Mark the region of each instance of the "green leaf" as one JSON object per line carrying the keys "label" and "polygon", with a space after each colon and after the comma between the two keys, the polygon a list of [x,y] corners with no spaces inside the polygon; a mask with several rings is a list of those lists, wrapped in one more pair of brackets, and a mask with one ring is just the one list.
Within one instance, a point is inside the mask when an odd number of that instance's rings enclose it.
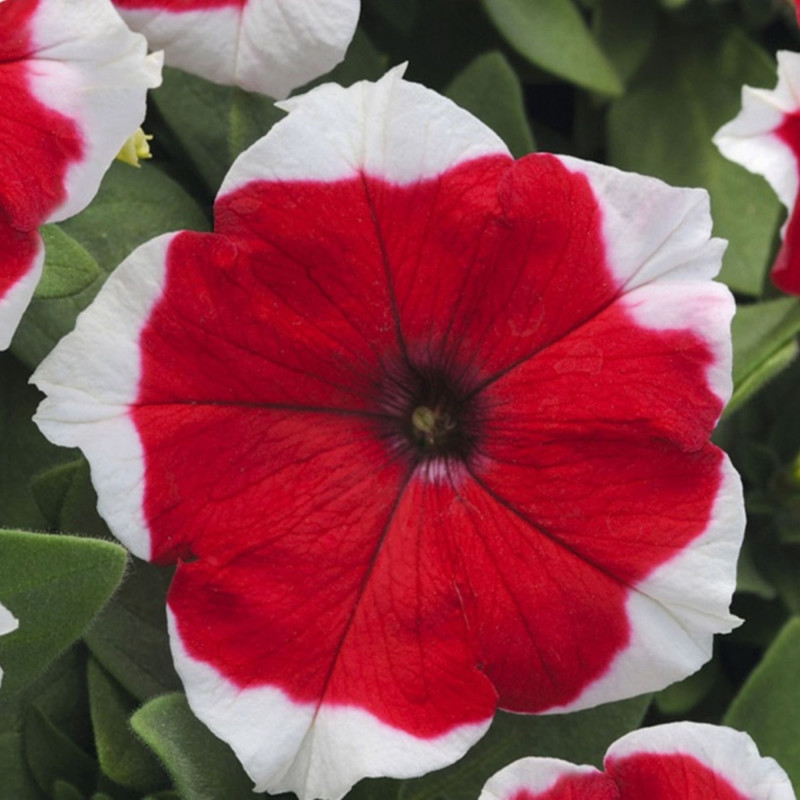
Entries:
{"label": "green leaf", "polygon": [[745,537],[737,565],[737,591],[752,594],[766,600],[774,599],[777,595],[777,591],[775,587],[762,573],[755,563],[753,552],[754,547],[751,543],[750,537]]}
{"label": "green leaf", "polygon": [[703,700],[714,687],[719,678],[719,664],[715,658],[705,664],[701,669],[686,678],[671,685],[656,694],[654,700],[656,706],[662,714],[673,716],[685,715]]}
{"label": "green leaf", "polygon": [[88,208],[76,216],[60,224],[59,228],[82,246],[95,260],[100,269],[98,276],[81,291],[68,297],[34,299],[23,318],[12,343],[12,351],[27,365],[34,368],[62,336],[73,328],[78,313],[84,309],[95,296],[106,277],[135,247],[162,233],[182,229],[207,230],[210,222],[196,201],[178,184],[153,165],[145,162],[139,170],[120,163],[113,164],[106,174],[98,194]]}
{"label": "green leaf", "polygon": [[43,275],[37,286],[34,297],[42,299],[48,299],[68,297],[78,293],[93,283],[100,275],[100,269],[95,260],[81,245],[56,225],[45,225],[40,231],[46,247],[46,253]]}
{"label": "green leaf", "polygon": [[73,647],[63,655],[21,693],[10,695],[4,691],[0,692],[0,785],[4,793],[1,797],[16,800],[45,800],[45,796],[38,787],[27,766],[23,741],[23,724],[27,709],[32,702],[74,740],[82,743],[91,741],[91,732],[86,723],[85,661],[82,649]]}
{"label": "green leaf", "polygon": [[57,447],[46,440],[31,419],[42,396],[28,381],[30,371],[24,367],[10,353],[0,354],[0,449],[0,525],[17,528],[43,529],[48,526],[48,520],[41,513],[31,488],[31,483],[37,472],[75,457],[74,451]]}
{"label": "green leaf", "polygon": [[[344,60],[330,72],[309,84],[313,86],[323,83],[334,82],[344,86],[348,86],[360,80],[376,81],[385,73],[390,65],[389,60],[383,53],[379,52],[367,34],[359,26],[348,48]],[[398,7],[396,0],[388,0],[393,6]],[[405,0],[406,6],[409,0]]]}
{"label": "green leaf", "polygon": [[172,576],[172,569],[151,565],[133,558],[126,578],[119,590],[102,611],[84,638],[92,653],[107,671],[129,692],[139,700],[146,700],[155,695],[178,689],[181,685],[173,667],[166,627],[166,592]]}
{"label": "green leaf", "polygon": [[636,75],[626,95],[613,103],[608,116],[608,151],[611,162],[619,168],[656,176],[676,186],[703,186],[710,192],[715,234],[730,241],[720,277],[734,290],[751,295],[760,295],[773,253],[773,240],[782,211],[776,196],[762,178],[723,158],[711,141],[712,134],[739,112],[741,85],[774,85],[776,72],[765,52],[736,28],[717,26],[713,28],[665,28],[649,60]]}
{"label": "green leaf", "polygon": [[762,755],[774,757],[783,767],[793,782],[796,791],[800,789],[800,682],[798,678],[798,665],[800,661],[800,617],[794,617],[787,623],[739,692],[723,720],[724,724],[747,732],[755,741]]}
{"label": "green leaf", "polygon": [[227,134],[227,141],[228,153],[226,161],[226,172],[237,156],[266,134],[276,122],[285,116],[284,112],[261,96],[246,92],[241,89],[232,89],[233,93],[229,100],[230,104]]}
{"label": "green leaf", "polygon": [[535,2],[528,0],[481,0],[485,11],[498,30],[513,48],[533,64],[584,88],[613,96],[621,94],[623,88],[620,79],[588,29],[581,15],[571,0],[551,0]]}
{"label": "green leaf", "polygon": [[175,155],[188,161],[203,181],[210,199],[215,195],[233,161],[240,151],[268,131],[272,124],[284,115],[271,100],[261,95],[248,93],[239,88],[217,85],[181,70],[165,68],[162,86],[151,93],[151,98],[173,135],[179,151]]}
{"label": "green leaf", "polygon": [[0,530],[0,597],[20,622],[18,630],[0,638],[0,663],[4,668],[3,693],[17,692],[37,676],[44,668],[81,635],[118,585],[126,563],[126,552],[119,546],[108,542],[71,537]]}
{"label": "green leaf", "polygon": [[564,759],[576,763],[601,765],[605,750],[615,739],[639,726],[650,701],[650,695],[568,714],[531,716],[498,713],[489,731],[470,751],[467,757],[453,766],[421,778],[405,782],[398,796],[402,800],[460,800],[477,797],[486,780],[495,772],[512,761],[528,755],[549,756]]}
{"label": "green leaf", "polygon": [[533,151],[535,145],[525,112],[521,85],[516,74],[503,55],[498,52],[491,52],[479,56],[455,78],[446,91],[446,95],[456,103],[474,114],[497,133],[505,142],[515,157],[520,157]]}
{"label": "green leaf", "polygon": [[96,538],[112,538],[109,529],[97,512],[97,496],[91,483],[89,467],[84,457],[47,470],[36,477],[30,485],[40,510],[47,520],[51,527],[61,532],[92,536]]}
{"label": "green leaf", "polygon": [[[285,112],[277,108],[272,100],[262,95],[245,91],[239,88],[219,86],[180,70],[166,68],[162,86],[150,95],[175,140],[173,148],[178,159],[187,161],[202,179],[210,199],[215,195],[230,167],[239,154],[268,132],[275,123],[285,116]],[[346,85],[363,78],[376,79],[385,71],[387,63],[360,29],[351,43],[344,61],[320,81],[334,81]]]}
{"label": "green leaf", "polygon": [[26,715],[24,731],[24,742],[27,762],[30,770],[37,784],[44,793],[51,794],[56,781],[68,782],[84,794],[89,794],[95,789],[98,776],[98,765],[55,726],[51,720],[41,711],[33,705]]}
{"label": "green leaf", "polygon": [[793,360],[797,353],[796,337],[800,329],[800,304],[795,298],[781,298],[776,300],[739,306],[732,323],[734,392],[726,410],[729,415],[739,407]]}
{"label": "green leaf", "polygon": [[131,697],[118,686],[94,660],[89,660],[87,673],[91,715],[99,764],[104,774],[116,783],[139,792],[148,792],[167,787],[169,783],[157,760],[133,733],[129,725],[129,719],[136,705]]}
{"label": "green leaf", "polygon": [[170,790],[153,794],[147,796],[142,800],[188,800],[179,794]]}
{"label": "green leaf", "polygon": [[137,711],[130,720],[133,729],[161,759],[171,776],[179,794],[187,800],[253,800],[252,782],[246,775],[230,748],[216,737],[200,722],[195,718],[182,694],[171,694],[153,699]]}
{"label": "green leaf", "polygon": [[[150,93],[149,97],[169,128],[181,153],[172,154],[185,157],[201,178],[209,194],[209,199],[215,195],[231,163],[228,145],[228,133],[230,109],[233,99],[240,90],[212,83],[183,71],[167,67],[163,71],[163,81],[161,86]],[[266,98],[262,98],[265,105],[271,104]]]}
{"label": "green leaf", "polygon": [[654,41],[656,14],[656,6],[653,0],[598,0],[596,13],[594,19],[594,32],[599,45],[612,63],[623,82],[627,83],[637,71],[645,59]]}
{"label": "green leaf", "polygon": [[52,800],[86,800],[86,796],[81,792],[72,784],[62,780],[56,780],[53,785],[52,794]]}

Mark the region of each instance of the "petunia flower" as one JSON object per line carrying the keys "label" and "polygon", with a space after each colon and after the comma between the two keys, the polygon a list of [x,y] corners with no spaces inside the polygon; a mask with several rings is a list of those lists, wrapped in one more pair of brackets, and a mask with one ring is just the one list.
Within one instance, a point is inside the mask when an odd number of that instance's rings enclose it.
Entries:
{"label": "petunia flower", "polygon": [[496,706],[522,712],[565,711],[650,691],[695,670],[709,658],[712,636],[737,624],[728,612],[743,524],[741,486],[725,455],[707,441],[729,393],[731,293],[710,278],[719,270],[724,243],[711,237],[707,194],[574,159],[536,154],[515,162],[496,135],[464,110],[393,71],[376,84],[328,85],[281,104],[291,113],[235,162],[215,202],[215,234],[181,232],[156,238],[130,255],[33,378],[46,395],[36,421],[52,441],[83,448],[91,464],[101,511],[119,538],[139,557],[179,565],[168,598],[172,651],[193,711],[234,750],[260,790],[296,792],[301,798],[336,798],[365,775],[413,776],[455,761],[486,731]]}
{"label": "petunia flower", "polygon": [[[0,636],[10,633],[17,629],[19,626],[18,620],[0,603]],[[2,684],[2,676],[3,674],[2,667],[0,664],[0,684]]]}
{"label": "petunia flower", "polygon": [[789,777],[773,758],[761,757],[753,740],[745,733],[724,727],[690,722],[677,722],[633,731],[612,744],[604,758],[604,773],[591,766],[578,766],[559,759],[534,757],[522,759],[504,768],[488,781],[478,800],[643,800],[676,800],[681,797],[696,800],[796,800]]}
{"label": "petunia flower", "polygon": [[782,244],[770,276],[778,288],[790,294],[800,295],[800,223],[795,212],[800,182],[800,53],[783,51],[778,53],[778,83],[773,91],[745,86],[742,90],[742,108],[739,114],[716,133],[712,139],[724,156],[766,179],[788,211],[788,218],[781,231]]}
{"label": "petunia flower", "polygon": [[293,89],[329,71],[342,60],[354,33],[360,10],[360,0],[210,0],[114,0],[115,5],[131,28],[144,34],[153,48],[164,50],[167,64],[190,72],[217,83],[236,86],[277,98],[285,97]]}
{"label": "petunia flower", "polygon": [[144,117],[146,90],[160,83],[161,54],[147,55],[145,38],[130,31],[107,0],[1,0],[0,9],[0,237],[3,258],[0,267],[0,349],[6,348],[39,278],[43,261],[43,247],[36,230],[41,224],[63,220],[83,209],[96,193],[103,174],[127,138],[134,132]]}

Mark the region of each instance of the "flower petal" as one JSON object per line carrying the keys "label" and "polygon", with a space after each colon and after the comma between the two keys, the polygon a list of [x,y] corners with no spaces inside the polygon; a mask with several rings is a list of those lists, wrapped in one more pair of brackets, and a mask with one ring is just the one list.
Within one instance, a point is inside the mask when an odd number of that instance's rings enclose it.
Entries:
{"label": "flower petal", "polygon": [[585,766],[576,766],[559,760],[546,758],[524,758],[505,767],[488,781],[479,800],[642,800],[674,800],[679,797],[697,800],[796,800],[789,777],[772,758],[760,756],[754,742],[747,734],[724,727],[691,722],[678,722],[633,731],[610,745],[604,760],[606,774]]}
{"label": "flower petal", "polygon": [[543,758],[527,758],[512,762],[489,779],[478,800],[619,800],[619,793],[615,783],[593,766],[577,766],[559,759]]}
{"label": "flower petal", "polygon": [[293,89],[327,72],[341,60],[353,35],[359,14],[360,0],[190,0],[113,0],[131,29],[144,33],[153,49],[164,49],[167,64],[184,69],[218,83],[237,86],[278,98],[286,96]]}
{"label": "flower petal", "polygon": [[472,115],[432,90],[401,79],[406,67],[393,68],[376,83],[362,81],[346,89],[334,84],[324,84],[307,93],[282,102],[278,106],[291,113],[272,128],[270,134],[257,142],[237,159],[223,182],[219,199],[254,181],[338,181],[368,175],[394,184],[409,185],[428,178],[434,178],[457,164],[488,156],[505,155],[511,163],[507,148],[499,137]]}
{"label": "flower petal", "polygon": [[[666,444],[603,436],[529,435],[515,425],[513,438],[491,437],[475,475],[487,494],[516,520],[518,547],[538,548],[543,554],[536,573],[552,584],[548,594],[556,598],[559,585],[570,597],[548,608],[544,603],[514,601],[529,631],[528,646],[539,649],[545,673],[548,659],[557,659],[549,669],[558,679],[538,678],[548,689],[535,692],[537,707],[527,706],[533,694],[510,667],[502,677],[489,672],[500,693],[499,706],[518,710],[572,710],[661,688],[691,673],[710,658],[712,634],[729,631],[737,621],[727,613],[735,582],[735,564],[744,526],[739,479],[721,453],[710,446],[689,454]],[[569,649],[555,640],[565,635],[574,645]],[[509,558],[498,552],[493,561],[506,564]],[[585,631],[582,637],[567,633],[571,629]],[[502,654],[500,640],[492,648]],[[502,541],[496,533],[491,542]]]}
{"label": "flower petal", "polygon": [[0,250],[3,254],[3,265],[0,274],[0,350],[4,350],[9,346],[20,319],[29,303],[42,272],[44,257],[43,241],[37,232],[21,232],[0,221]]}
{"label": "flower petal", "polygon": [[[234,748],[261,789],[338,798],[363,775],[409,776],[451,762],[483,733],[496,704],[532,711],[601,702],[664,685],[707,659],[709,632],[731,627],[726,611],[741,526],[741,492],[725,459],[706,440],[727,394],[729,296],[706,285],[720,262],[721,244],[711,239],[704,195],[633,177],[629,201],[622,173],[542,155],[514,164],[496,136],[465,112],[393,71],[377,84],[321,88],[286,103],[291,114],[235,162],[217,199],[215,234],[172,233],[138,249],[115,271],[76,327],[41,365],[34,380],[49,394],[36,419],[51,440],[85,449],[104,516],[136,553],[158,561],[180,561],[169,600],[174,654],[194,711]],[[649,357],[630,367],[620,390],[607,378],[608,401],[591,404],[599,425],[575,425],[578,397],[594,392],[590,374],[580,368],[583,331],[600,338],[599,350],[620,362],[644,348]],[[420,411],[464,435],[465,451],[430,452],[418,424]],[[566,419],[529,419],[528,383],[546,394],[548,377],[565,400]],[[695,422],[681,420],[678,398],[645,414],[647,379],[691,402]],[[443,387],[464,415],[449,418],[425,392]],[[627,232],[625,221],[646,226],[638,207],[649,204],[659,217],[647,233]],[[549,364],[575,335],[564,378]],[[673,595],[686,574],[694,582],[686,608]],[[693,575],[708,567],[708,591]],[[675,639],[674,653],[656,654]]]}
{"label": "flower petal", "polygon": [[778,55],[778,83],[773,91],[745,86],[742,90],[742,108],[738,116],[725,125],[714,135],[713,140],[723,155],[754,173],[764,176],[788,211],[787,220],[782,229],[783,246],[772,272],[773,281],[781,290],[794,294],[800,294],[800,224],[794,220],[800,179],[800,54],[782,50]]}
{"label": "flower petal", "polygon": [[103,174],[128,137],[135,131],[144,118],[146,90],[161,84],[161,54],[147,55],[145,38],[130,31],[107,0],[24,0],[29,6],[35,5],[29,21],[29,51],[26,58],[25,69],[30,93],[41,105],[70,122],[79,140],[79,152],[73,150],[69,159],[65,159],[64,196],[43,221],[59,221],[75,214],[87,205],[96,192]]}
{"label": "flower petal", "polygon": [[[170,595],[174,656],[194,711],[220,736],[230,743],[260,790],[294,792],[305,798],[340,797],[364,775],[412,776],[453,762],[485,732],[495,708],[495,692],[476,666],[458,596],[450,578],[454,548],[444,517],[451,492],[435,498],[417,478],[404,489],[396,464],[387,470],[378,451],[365,459],[368,437],[354,435],[360,446],[344,444],[353,434],[351,420],[341,422],[341,435],[333,436],[330,425],[319,426],[320,448],[318,458],[309,457],[309,437],[295,438],[297,457],[276,458],[276,448],[264,448],[275,477],[267,476],[257,488],[281,513],[272,517],[272,534],[222,566],[206,558],[180,565]],[[308,485],[319,468],[318,491],[310,496],[294,487]],[[443,515],[443,530],[431,529],[426,523],[432,514]],[[326,516],[342,520],[335,528],[319,528]],[[342,555],[335,563],[325,556],[332,550]],[[354,747],[353,742],[369,742],[369,747]]]}
{"label": "flower petal", "polygon": [[642,797],[664,800],[680,797],[715,800],[794,800],[795,795],[787,775],[773,759],[760,755],[755,744],[747,734],[729,728],[690,722],[679,722],[634,731],[613,743],[605,756],[605,771],[621,788],[620,800],[636,800]]}

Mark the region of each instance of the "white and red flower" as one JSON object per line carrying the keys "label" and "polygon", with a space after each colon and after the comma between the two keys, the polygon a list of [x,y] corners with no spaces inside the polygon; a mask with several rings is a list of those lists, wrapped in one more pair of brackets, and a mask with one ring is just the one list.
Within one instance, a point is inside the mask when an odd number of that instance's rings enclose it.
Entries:
{"label": "white and red flower", "polygon": [[[17,629],[19,626],[18,620],[0,603],[0,636],[10,633]],[[2,682],[2,676],[3,674],[2,667],[0,664],[0,685]]]}
{"label": "white and red flower", "polygon": [[789,777],[774,759],[760,755],[755,744],[747,734],[728,728],[689,722],[678,722],[634,731],[618,740],[608,749],[604,761],[605,773],[590,766],[579,766],[559,759],[531,757],[519,760],[500,771],[487,782],[479,800],[644,800],[796,800]]}
{"label": "white and red flower", "polygon": [[235,162],[215,202],[216,233],[169,233],[139,248],[114,273],[95,302],[33,377],[47,396],[36,419],[51,440],[83,449],[91,463],[101,511],[119,537],[140,557],[179,564],[168,600],[173,653],[192,708],[237,754],[261,791],[294,791],[303,798],[338,798],[363,775],[413,776],[454,761],[485,732],[497,705],[523,713],[575,709],[656,689],[696,670],[710,655],[712,636],[737,624],[728,611],[744,522],[740,484],[726,456],[707,441],[729,394],[731,293],[714,281],[725,243],[711,238],[707,194],[574,159],[535,154],[515,163],[498,137],[464,110],[393,71],[376,84],[327,85],[283,104],[290,114]]}
{"label": "white and red flower", "polygon": [[134,132],[144,117],[146,90],[160,82],[161,55],[147,55],[145,38],[128,30],[108,0],[1,0],[0,7],[0,245],[3,255],[0,265],[0,350],[6,347],[33,292],[41,270],[44,252],[36,229],[43,223],[63,220],[84,208],[95,194],[103,174],[127,138]]}
{"label": "white and red flower", "polygon": [[360,10],[360,0],[180,0],[113,0],[128,25],[146,36],[153,48],[165,50],[166,63],[220,84],[235,85],[276,98],[285,97],[293,89],[327,72],[342,60],[354,33]]}
{"label": "white and red flower", "polygon": [[789,214],[781,232],[783,243],[771,273],[772,280],[779,289],[790,294],[800,295],[800,221],[796,212],[800,174],[800,54],[782,50],[778,55],[778,82],[774,91],[746,86],[742,88],[742,108],[738,116],[722,127],[712,139],[725,157],[766,178]]}

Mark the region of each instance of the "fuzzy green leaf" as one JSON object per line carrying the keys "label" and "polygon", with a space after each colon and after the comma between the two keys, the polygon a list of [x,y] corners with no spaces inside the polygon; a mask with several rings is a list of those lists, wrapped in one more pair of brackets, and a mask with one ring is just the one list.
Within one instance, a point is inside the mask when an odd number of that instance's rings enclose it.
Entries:
{"label": "fuzzy green leaf", "polygon": [[98,765],[73,742],[59,730],[43,712],[33,705],[26,716],[24,731],[25,752],[29,768],[40,789],[47,794],[54,794],[54,785],[58,782],[66,782],[85,795],[91,793],[96,787],[98,776]]}
{"label": "fuzzy green leaf", "polygon": [[0,598],[20,622],[16,631],[0,638],[0,663],[4,668],[3,693],[18,692],[74,641],[80,637],[119,584],[126,562],[126,552],[119,546],[108,542],[81,538],[0,530]]}
{"label": "fuzzy green leaf", "polygon": [[172,778],[179,794],[189,800],[252,800],[255,796],[252,790],[252,781],[247,777],[230,748],[216,737],[200,722],[195,718],[182,694],[170,694],[153,699],[137,711],[131,719],[132,728],[152,749],[162,761]]}
{"label": "fuzzy green leaf", "polygon": [[125,580],[117,593],[105,607],[84,637],[93,654],[105,669],[129,692],[139,700],[146,700],[155,695],[178,689],[181,685],[173,667],[166,629],[166,593],[173,570],[132,559]]}
{"label": "fuzzy green leaf", "polygon": [[93,257],[76,241],[57,225],[46,225],[40,231],[46,247],[46,254],[43,274],[36,288],[35,297],[41,299],[50,299],[67,297],[77,294],[89,286],[100,277],[100,269]]}
{"label": "fuzzy green leaf", "polygon": [[157,760],[133,733],[129,725],[129,719],[136,705],[133,699],[93,660],[89,660],[87,673],[91,715],[99,764],[104,774],[122,786],[142,792],[149,792],[168,787],[169,783]]}
{"label": "fuzzy green leaf", "polygon": [[48,521],[51,527],[61,532],[92,536],[96,538],[110,538],[111,534],[107,526],[97,512],[97,496],[91,483],[89,467],[85,459],[80,458],[45,471],[34,479],[31,486],[35,498],[40,510]]}

